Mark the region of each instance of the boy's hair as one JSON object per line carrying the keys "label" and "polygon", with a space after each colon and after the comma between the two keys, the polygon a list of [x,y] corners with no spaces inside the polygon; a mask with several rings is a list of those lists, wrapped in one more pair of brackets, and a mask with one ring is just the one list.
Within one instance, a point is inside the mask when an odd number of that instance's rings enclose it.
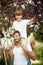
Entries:
{"label": "boy's hair", "polygon": [[18,33],[20,37],[20,32],[16,30],[13,35],[16,35],[14,34]]}
{"label": "boy's hair", "polygon": [[21,15],[23,12],[21,8],[17,8],[15,11],[15,15]]}

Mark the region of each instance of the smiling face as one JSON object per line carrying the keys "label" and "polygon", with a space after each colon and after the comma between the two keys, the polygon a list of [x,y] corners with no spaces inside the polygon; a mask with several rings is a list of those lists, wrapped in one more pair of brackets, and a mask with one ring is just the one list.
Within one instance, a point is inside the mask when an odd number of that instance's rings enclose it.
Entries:
{"label": "smiling face", "polygon": [[22,19],[22,13],[21,15],[19,14],[17,15],[15,15],[15,18],[18,20],[16,21],[21,21]]}
{"label": "smiling face", "polygon": [[19,33],[16,32],[13,36],[15,43],[18,43],[19,42],[21,38],[19,34]]}
{"label": "smiling face", "polygon": [[20,9],[21,10],[16,10],[15,13],[15,18],[19,21],[22,19],[23,15],[22,14],[22,10]]}

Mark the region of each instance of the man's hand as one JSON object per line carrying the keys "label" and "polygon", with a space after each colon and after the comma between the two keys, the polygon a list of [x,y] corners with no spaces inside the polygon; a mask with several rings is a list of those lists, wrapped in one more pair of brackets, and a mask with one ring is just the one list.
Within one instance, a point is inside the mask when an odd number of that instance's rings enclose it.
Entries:
{"label": "man's hand", "polygon": [[6,56],[7,59],[10,60],[11,60],[11,55],[10,57],[11,50],[11,46],[6,47],[8,48],[4,48]]}

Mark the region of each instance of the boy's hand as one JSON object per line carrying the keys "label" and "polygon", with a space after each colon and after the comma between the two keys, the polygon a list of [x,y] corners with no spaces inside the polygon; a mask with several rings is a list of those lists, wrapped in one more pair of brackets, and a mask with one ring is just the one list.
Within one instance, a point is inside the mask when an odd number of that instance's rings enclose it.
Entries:
{"label": "boy's hand", "polygon": [[35,17],[36,16],[32,17],[30,21],[33,22],[35,22]]}

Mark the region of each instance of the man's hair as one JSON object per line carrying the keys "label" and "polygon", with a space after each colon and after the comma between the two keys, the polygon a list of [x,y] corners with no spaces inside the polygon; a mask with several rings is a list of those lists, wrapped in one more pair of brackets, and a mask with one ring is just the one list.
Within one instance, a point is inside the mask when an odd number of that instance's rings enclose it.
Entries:
{"label": "man's hair", "polygon": [[16,35],[14,34],[18,33],[20,37],[20,32],[16,30],[13,35]]}

